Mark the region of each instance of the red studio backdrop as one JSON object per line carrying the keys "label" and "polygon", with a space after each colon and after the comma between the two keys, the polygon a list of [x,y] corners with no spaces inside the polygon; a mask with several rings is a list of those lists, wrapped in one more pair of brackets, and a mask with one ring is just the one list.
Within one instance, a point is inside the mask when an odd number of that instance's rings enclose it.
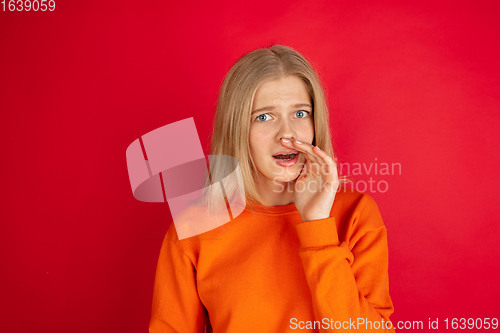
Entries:
{"label": "red studio backdrop", "polygon": [[[167,124],[193,117],[206,155],[218,91],[225,74],[243,53],[275,43],[291,46],[307,57],[319,72],[325,86],[331,113],[331,127],[339,161],[347,165],[357,187],[375,198],[388,229],[390,291],[396,309],[391,321],[423,321],[425,331],[430,320],[439,319],[439,330],[445,330],[445,318],[500,318],[500,249],[498,245],[500,214],[498,202],[500,123],[499,74],[499,1],[255,1],[244,3],[233,1],[94,1],[72,2],[55,0],[55,11],[10,10],[8,0],[0,4],[0,128],[1,132],[0,199],[0,332],[147,332],[156,265],[162,239],[172,219],[167,204],[139,202],[133,198],[124,155],[129,144],[142,135]],[[396,167],[381,173],[383,163]]]}

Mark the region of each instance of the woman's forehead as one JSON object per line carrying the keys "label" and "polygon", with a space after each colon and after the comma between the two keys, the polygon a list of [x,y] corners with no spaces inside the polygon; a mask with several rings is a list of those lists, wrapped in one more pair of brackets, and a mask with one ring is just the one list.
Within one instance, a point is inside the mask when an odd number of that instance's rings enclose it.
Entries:
{"label": "woman's forehead", "polygon": [[255,94],[253,106],[254,111],[260,109],[270,107],[274,107],[286,105],[293,106],[297,104],[311,104],[311,99],[308,90],[303,80],[295,76],[289,76],[278,79],[267,81],[260,85]]}

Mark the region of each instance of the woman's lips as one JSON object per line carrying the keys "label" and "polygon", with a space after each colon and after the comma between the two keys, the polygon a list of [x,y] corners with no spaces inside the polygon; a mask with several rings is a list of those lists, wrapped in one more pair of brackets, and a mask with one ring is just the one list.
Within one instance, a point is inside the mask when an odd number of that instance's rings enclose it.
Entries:
{"label": "woman's lips", "polygon": [[291,160],[282,160],[278,159],[273,156],[275,163],[280,166],[285,167],[290,167],[296,164],[298,160],[298,155],[299,157],[298,151]]}

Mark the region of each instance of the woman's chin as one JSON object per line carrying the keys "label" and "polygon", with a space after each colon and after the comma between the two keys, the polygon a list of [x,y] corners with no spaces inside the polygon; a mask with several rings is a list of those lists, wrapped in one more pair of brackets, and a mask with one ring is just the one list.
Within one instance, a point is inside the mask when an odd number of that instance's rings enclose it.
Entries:
{"label": "woman's chin", "polygon": [[294,181],[299,177],[299,173],[297,171],[296,173],[290,174],[286,174],[278,176],[275,177],[274,180],[275,183],[288,183]]}

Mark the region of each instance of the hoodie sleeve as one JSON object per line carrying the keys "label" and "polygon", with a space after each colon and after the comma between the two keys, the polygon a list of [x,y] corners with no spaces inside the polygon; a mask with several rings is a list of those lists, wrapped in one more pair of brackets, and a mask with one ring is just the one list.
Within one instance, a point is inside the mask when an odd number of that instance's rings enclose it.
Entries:
{"label": "hoodie sleeve", "polygon": [[335,217],[297,224],[296,227],[301,245],[299,252],[312,297],[315,318],[323,324],[320,332],[333,332],[335,321],[337,325],[342,324],[341,331],[356,331],[393,332],[392,323],[386,323],[394,310],[389,294],[388,275],[388,255],[387,232],[376,204],[370,196],[364,194],[355,205],[354,209],[348,218],[348,224],[345,239],[340,242]]}
{"label": "hoodie sleeve", "polygon": [[156,270],[153,295],[152,310],[149,328],[149,333],[168,333],[173,332],[198,333],[205,332],[205,327],[208,321],[207,313],[198,296],[196,280],[196,269],[192,262],[182,251],[177,242],[177,237],[173,223],[163,241]]}

